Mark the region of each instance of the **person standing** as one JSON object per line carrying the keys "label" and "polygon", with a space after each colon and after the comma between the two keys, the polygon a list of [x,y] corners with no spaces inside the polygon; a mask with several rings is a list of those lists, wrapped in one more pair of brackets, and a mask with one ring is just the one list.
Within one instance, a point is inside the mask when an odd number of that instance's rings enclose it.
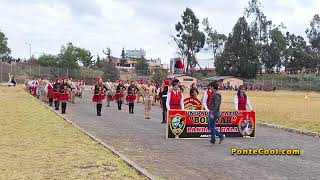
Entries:
{"label": "person standing", "polygon": [[159,95],[161,99],[162,115],[162,122],[160,122],[164,124],[167,123],[167,109],[166,105],[167,95],[169,91],[169,81],[167,80],[164,81],[164,86],[162,87]]}
{"label": "person standing", "polygon": [[47,93],[48,103],[49,101],[49,106],[52,106],[53,104],[53,86],[49,80],[46,81],[46,85],[45,89]]}
{"label": "person standing", "polygon": [[167,98],[166,103],[167,110],[184,110],[184,99],[183,94],[180,88],[179,81],[180,80],[174,79],[172,82],[172,86],[173,88],[171,92],[167,94]]}
{"label": "person standing", "polygon": [[234,97],[234,103],[235,111],[245,111],[247,110],[247,106],[250,110],[251,111],[253,111],[253,109],[250,103],[249,99],[246,94],[245,91],[245,87],[242,85],[240,85],[237,93]]}
{"label": "person standing", "polygon": [[106,91],[107,95],[107,107],[110,107],[110,102],[111,102],[113,98],[112,99],[113,95],[113,86],[111,81],[110,80],[109,78],[105,84],[105,85],[107,89],[107,93]]}
{"label": "person standing", "polygon": [[154,89],[151,83],[151,81],[147,81],[146,85],[143,85],[144,98],[145,110],[145,119],[150,119],[150,114],[152,106],[153,99],[154,95]]}
{"label": "person standing", "polygon": [[99,78],[97,81],[97,82],[94,88],[93,102],[97,103],[96,104],[97,116],[101,116],[102,102],[105,98],[107,89],[105,85],[104,86],[102,78]]}
{"label": "person standing", "polygon": [[71,88],[70,95],[70,102],[74,104],[75,104],[75,99],[77,92],[77,88],[75,82],[74,82],[70,80],[69,79],[68,83]]}
{"label": "person standing", "polygon": [[135,86],[135,82],[133,81],[130,82],[132,83],[128,86],[127,91],[127,95],[126,99],[128,103],[129,107],[129,112],[130,114],[134,114],[134,104],[136,99],[137,87]]}
{"label": "person standing", "polygon": [[53,92],[52,97],[54,104],[55,110],[59,110],[60,103],[59,98],[60,93],[59,92],[60,87],[61,83],[61,81],[58,77],[53,85]]}
{"label": "person standing", "polygon": [[191,98],[197,98],[197,96],[199,93],[199,92],[195,83],[191,83],[193,84],[191,85],[189,94]]}
{"label": "person standing", "polygon": [[211,86],[209,84],[207,87],[207,90],[205,91],[204,92],[202,103],[202,105],[204,109],[205,110],[209,112],[208,106],[209,108],[210,104],[210,101],[212,94]]}
{"label": "person standing", "polygon": [[70,85],[68,84],[68,80],[66,77],[64,80],[63,78],[63,82],[60,86],[59,93],[60,93],[59,95],[59,99],[61,103],[62,114],[65,114],[66,113],[67,101],[69,100],[69,96],[71,89]]}
{"label": "person standing", "polygon": [[121,110],[123,101],[125,88],[122,81],[120,79],[119,83],[116,88],[116,99],[118,107],[118,110]]}
{"label": "person standing", "polygon": [[212,94],[210,98],[209,115],[208,119],[209,119],[208,125],[210,130],[211,138],[210,142],[211,144],[215,144],[215,136],[218,135],[219,139],[219,144],[225,139],[225,135],[216,130],[216,124],[219,119],[220,115],[220,110],[221,102],[222,100],[221,95],[218,91],[219,87],[218,83],[214,82],[212,83],[210,83]]}

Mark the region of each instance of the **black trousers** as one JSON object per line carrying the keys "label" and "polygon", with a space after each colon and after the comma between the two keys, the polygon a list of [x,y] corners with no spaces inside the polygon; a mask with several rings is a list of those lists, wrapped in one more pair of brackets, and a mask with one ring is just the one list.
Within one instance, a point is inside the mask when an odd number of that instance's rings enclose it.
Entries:
{"label": "black trousers", "polygon": [[96,106],[97,112],[97,116],[101,116],[102,104],[97,104]]}
{"label": "black trousers", "polygon": [[121,110],[122,105],[122,101],[117,101],[118,106],[118,110]]}
{"label": "black trousers", "polygon": [[129,103],[129,113],[132,113],[133,115],[134,111],[134,103]]}
{"label": "black trousers", "polygon": [[167,98],[166,97],[162,97],[162,120],[163,118],[162,123],[166,123],[167,121],[167,111],[166,102]]}
{"label": "black trousers", "polygon": [[54,100],[55,110],[59,110],[60,102],[61,101],[57,100],[55,102]]}
{"label": "black trousers", "polygon": [[49,98],[49,106],[52,106],[53,100],[52,98]]}
{"label": "black trousers", "polygon": [[62,112],[60,113],[65,114],[66,112],[67,102],[65,101],[66,102],[61,102],[61,108]]}

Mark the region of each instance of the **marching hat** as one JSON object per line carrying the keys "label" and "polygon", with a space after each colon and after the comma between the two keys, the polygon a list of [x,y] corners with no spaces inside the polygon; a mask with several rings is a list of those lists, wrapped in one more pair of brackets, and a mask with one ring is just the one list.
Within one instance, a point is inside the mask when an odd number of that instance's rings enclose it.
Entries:
{"label": "marching hat", "polygon": [[172,82],[172,86],[174,86],[178,84],[179,84],[179,80],[178,79],[174,79]]}

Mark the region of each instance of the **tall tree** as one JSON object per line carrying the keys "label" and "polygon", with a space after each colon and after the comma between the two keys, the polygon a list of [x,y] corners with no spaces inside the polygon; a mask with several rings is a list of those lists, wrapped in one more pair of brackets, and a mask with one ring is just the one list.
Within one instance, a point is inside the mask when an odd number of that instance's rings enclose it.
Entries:
{"label": "tall tree", "polygon": [[306,32],[308,38],[311,45],[313,51],[313,55],[316,61],[317,61],[317,65],[318,71],[320,68],[320,18],[319,14],[315,14],[310,23],[310,28],[307,29]]}
{"label": "tall tree", "polygon": [[39,60],[37,60],[40,65],[49,67],[53,67],[57,66],[59,62],[57,56],[49,54],[43,54],[37,59]]}
{"label": "tall tree", "polygon": [[[261,2],[258,0],[250,0],[248,4],[248,7],[245,8],[245,12],[244,14],[248,17],[246,18],[251,18],[253,19],[251,23],[251,31],[252,37],[258,48],[259,60],[260,64],[263,64],[263,58],[267,56],[264,56],[266,48],[262,47],[267,44],[268,44],[269,30],[271,29],[272,21],[268,20],[263,11]],[[262,69],[260,66],[260,71],[262,74]]]}
{"label": "tall tree", "polygon": [[2,57],[9,56],[11,52],[10,48],[8,46],[8,39],[3,32],[0,31],[0,58]]}
{"label": "tall tree", "polygon": [[205,37],[204,33],[199,30],[199,20],[195,15],[193,11],[189,8],[185,8],[187,9],[183,12],[182,19],[182,21],[177,23],[175,27],[177,34],[173,37],[180,51],[183,58],[186,58],[187,63],[186,68],[186,72],[189,73],[189,68],[194,68],[197,64],[200,68],[200,66],[196,58],[196,53],[197,53],[204,47],[205,41]]}
{"label": "tall tree", "polygon": [[142,75],[146,75],[148,74],[149,66],[148,62],[147,61],[144,57],[141,57],[137,62],[135,66],[135,71],[136,69],[137,74]]}
{"label": "tall tree", "polygon": [[60,67],[71,68],[79,68],[78,60],[78,56],[77,47],[75,46],[71,43],[67,43],[67,45],[61,47],[60,52],[58,56],[59,60],[59,65]]}
{"label": "tall tree", "polygon": [[204,49],[209,50],[211,50],[213,54],[213,59],[215,59],[217,55],[222,53],[224,44],[227,39],[227,36],[223,34],[218,33],[217,30],[213,30],[213,29],[210,25],[208,18],[204,18],[202,23],[204,26],[204,30],[207,36],[206,35],[206,40],[207,48]]}
{"label": "tall tree", "polygon": [[274,29],[270,30],[269,35],[270,42],[269,43],[262,46],[263,47],[262,62],[267,73],[273,73],[276,68],[277,73],[278,71],[279,73],[281,66],[282,68],[284,57],[284,52],[286,48],[286,43],[287,43],[285,35],[280,31],[279,27],[275,27]]}
{"label": "tall tree", "polygon": [[215,62],[216,72],[221,75],[229,75],[238,76],[244,78],[254,78],[258,71],[260,66],[257,53],[257,49],[253,40],[252,40],[250,28],[244,17],[241,17],[234,26],[232,34],[230,34],[225,45],[225,48],[223,52],[220,57],[219,56]]}
{"label": "tall tree", "polygon": [[111,56],[112,52],[110,47],[108,47],[106,52],[104,49],[103,52],[107,57],[108,61],[112,61]]}
{"label": "tall tree", "polygon": [[119,71],[114,63],[109,61],[101,61],[103,62],[102,65],[102,70],[104,73],[104,78],[106,79],[110,79],[111,81],[115,81],[119,79],[120,78],[120,74]]}
{"label": "tall tree", "polygon": [[99,69],[103,67],[103,64],[101,60],[99,55],[97,55],[97,56],[94,67]]}
{"label": "tall tree", "polygon": [[84,67],[92,67],[94,64],[93,56],[92,56],[90,51],[83,48],[81,48],[77,47],[76,49],[77,55],[76,53],[77,59],[77,61],[82,63]]}

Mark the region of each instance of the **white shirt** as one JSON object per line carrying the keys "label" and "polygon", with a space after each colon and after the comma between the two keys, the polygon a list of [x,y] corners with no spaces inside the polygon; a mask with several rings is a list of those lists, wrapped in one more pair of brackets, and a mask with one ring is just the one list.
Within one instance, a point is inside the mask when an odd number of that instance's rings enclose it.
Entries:
{"label": "white shirt", "polygon": [[[167,110],[170,110],[170,104],[171,96],[171,92],[172,91],[168,92],[167,96],[166,103]],[[184,110],[184,99],[182,91],[181,94],[182,95],[180,103],[182,110]]]}
{"label": "white shirt", "polygon": [[[234,101],[235,111],[238,111],[238,98],[237,93],[234,97]],[[247,96],[246,104],[247,108],[248,106],[250,110],[253,111],[253,109],[251,105],[248,97]]]}
{"label": "white shirt", "polygon": [[206,111],[210,111],[209,110],[207,106],[207,103],[208,95],[207,91],[204,91],[203,100],[202,101],[202,105]]}

